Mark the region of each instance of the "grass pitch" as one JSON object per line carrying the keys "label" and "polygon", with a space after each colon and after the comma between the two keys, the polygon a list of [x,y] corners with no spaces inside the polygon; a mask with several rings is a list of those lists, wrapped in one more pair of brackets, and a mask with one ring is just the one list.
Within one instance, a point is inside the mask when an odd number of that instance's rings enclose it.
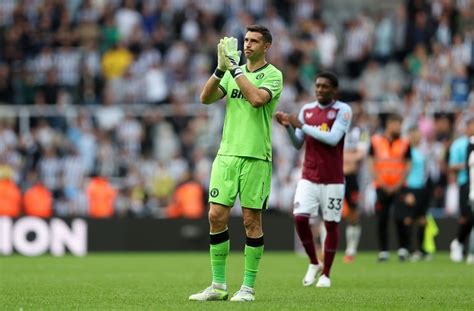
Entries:
{"label": "grass pitch", "polygon": [[[188,296],[208,286],[210,281],[210,269],[208,253],[121,253],[91,254],[84,258],[65,257],[57,258],[47,256],[32,258],[18,256],[0,257],[0,310],[116,310],[120,309],[141,310],[312,310],[356,310],[363,309],[384,310],[474,310],[474,266],[450,263],[447,254],[438,254],[432,262],[401,263],[393,257],[390,262],[382,264],[376,263],[374,253],[360,254],[354,264],[342,264],[340,254],[336,257],[331,277],[333,287],[329,289],[302,288],[301,281],[307,266],[307,260],[292,253],[265,252],[262,260],[261,267],[257,280],[256,301],[252,303],[218,302],[188,302]],[[240,287],[243,271],[243,254],[235,252],[230,255],[228,265],[228,283],[231,294]]]}

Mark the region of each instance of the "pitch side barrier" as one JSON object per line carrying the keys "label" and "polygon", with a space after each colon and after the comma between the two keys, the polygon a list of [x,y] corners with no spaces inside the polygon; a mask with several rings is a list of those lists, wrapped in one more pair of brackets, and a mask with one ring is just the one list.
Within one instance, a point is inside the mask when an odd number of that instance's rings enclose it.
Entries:
{"label": "pitch side barrier", "polygon": [[[207,219],[192,220],[180,219],[92,219],[79,218],[63,219],[58,218],[44,219],[32,217],[23,217],[15,219],[0,216],[0,256],[19,254],[27,256],[36,256],[47,254],[58,256],[69,254],[76,256],[84,256],[89,252],[115,251],[119,252],[134,251],[208,251],[209,246],[208,225]],[[287,215],[277,214],[269,214],[264,216],[265,246],[265,251],[292,251],[295,247],[295,235],[292,218]],[[374,217],[365,217],[361,219],[362,233],[360,244],[360,250],[377,250],[376,222]],[[448,250],[450,242],[456,233],[456,220],[452,218],[436,219],[440,232],[436,239],[438,250]],[[241,217],[232,217],[229,225],[232,250],[241,251],[245,243],[245,236]],[[395,228],[391,225],[392,239],[390,243],[391,249],[396,249],[397,243],[394,239]],[[341,249],[345,247],[345,238],[342,233],[339,245]],[[339,229],[344,232],[344,221]]]}

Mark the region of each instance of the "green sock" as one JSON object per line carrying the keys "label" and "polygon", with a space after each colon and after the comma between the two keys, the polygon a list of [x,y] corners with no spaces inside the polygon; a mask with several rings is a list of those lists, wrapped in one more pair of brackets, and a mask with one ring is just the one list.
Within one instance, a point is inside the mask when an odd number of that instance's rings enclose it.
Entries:
{"label": "green sock", "polygon": [[211,239],[210,252],[212,273],[213,283],[226,284],[226,260],[229,253],[230,247],[230,241],[228,235],[228,230],[217,234],[210,234]]}
{"label": "green sock", "polygon": [[[244,250],[245,258],[245,267],[243,285],[253,288],[255,284],[256,277],[261,257],[263,253],[264,246],[263,245],[263,237],[255,239],[247,238],[247,243],[245,246],[245,252]],[[253,243],[249,243],[249,240],[252,240]]]}

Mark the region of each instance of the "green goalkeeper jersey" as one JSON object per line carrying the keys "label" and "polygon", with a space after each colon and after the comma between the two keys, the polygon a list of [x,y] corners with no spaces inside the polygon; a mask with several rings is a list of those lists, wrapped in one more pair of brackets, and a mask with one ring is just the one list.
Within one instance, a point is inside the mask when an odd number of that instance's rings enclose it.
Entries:
{"label": "green goalkeeper jersey", "polygon": [[272,117],[280,97],[283,85],[283,79],[281,71],[271,64],[267,63],[266,65],[252,72],[248,71],[247,66],[243,64],[241,67],[246,77],[258,88],[266,90],[271,96],[270,102],[258,108],[253,107],[244,97],[235,81],[227,70],[219,85],[219,87],[227,97],[226,104],[226,111],[221,142],[218,154],[223,155],[237,156],[257,158],[262,160],[271,161],[272,157],[272,148],[271,144],[272,132]]}

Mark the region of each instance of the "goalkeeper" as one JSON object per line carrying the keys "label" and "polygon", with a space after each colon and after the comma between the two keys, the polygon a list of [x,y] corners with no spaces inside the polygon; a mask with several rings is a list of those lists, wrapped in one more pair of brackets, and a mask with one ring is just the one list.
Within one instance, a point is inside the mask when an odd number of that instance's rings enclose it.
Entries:
{"label": "goalkeeper", "polygon": [[206,83],[200,97],[202,104],[211,104],[226,96],[226,111],[220,147],[213,163],[209,188],[210,258],[211,256],[212,284],[204,290],[189,297],[190,300],[204,301],[215,300],[227,300],[228,290],[226,280],[226,262],[230,247],[228,223],[230,212],[238,194],[242,208],[243,221],[246,233],[244,277],[242,287],[232,296],[231,301],[253,301],[255,297],[254,286],[264,246],[261,213],[268,206],[272,169],[272,150],[271,139],[272,117],[278,102],[283,85],[282,74],[278,69],[266,61],[265,56],[272,43],[272,37],[268,29],[259,25],[253,25],[246,28],[244,47],[244,54],[247,61],[246,65],[239,66],[241,53],[237,47],[237,39],[224,37],[218,44],[218,65],[213,74]]}

